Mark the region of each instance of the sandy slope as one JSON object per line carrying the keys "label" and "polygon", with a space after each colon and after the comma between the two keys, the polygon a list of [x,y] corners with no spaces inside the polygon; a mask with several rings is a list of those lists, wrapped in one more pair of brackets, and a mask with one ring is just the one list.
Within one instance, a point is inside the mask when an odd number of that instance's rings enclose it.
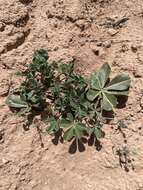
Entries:
{"label": "sandy slope", "polygon": [[[143,190],[143,96],[143,0],[44,0],[0,0],[0,101],[0,190],[78,190]],[[50,60],[58,60],[66,62],[74,59],[76,60],[77,70],[88,76],[94,70],[107,61],[112,65],[114,73],[121,72],[129,73],[132,79],[132,86],[127,105],[125,108],[116,110],[117,116],[113,124],[119,119],[127,118],[126,123],[128,127],[123,130],[125,134],[127,143],[125,144],[123,136],[119,131],[115,130],[116,125],[106,125],[104,129],[106,133],[106,137],[102,141],[103,148],[98,152],[94,146],[85,145],[86,150],[81,149],[74,154],[68,152],[69,143],[54,145],[51,141],[51,137],[44,135],[42,137],[45,148],[41,148],[40,143],[39,136],[36,129],[32,128],[28,131],[24,131],[22,127],[23,121],[19,118],[13,115],[5,104],[5,98],[9,92],[9,86],[11,91],[18,86],[19,82],[13,75],[17,69],[23,69],[25,64],[29,62],[33,53],[38,48],[46,48],[49,52]],[[114,154],[115,150],[127,146],[131,163],[127,163],[129,172],[125,171],[124,164],[119,165],[119,157]],[[129,19],[121,24],[118,21],[125,17]],[[121,161],[125,161],[123,157]]]}

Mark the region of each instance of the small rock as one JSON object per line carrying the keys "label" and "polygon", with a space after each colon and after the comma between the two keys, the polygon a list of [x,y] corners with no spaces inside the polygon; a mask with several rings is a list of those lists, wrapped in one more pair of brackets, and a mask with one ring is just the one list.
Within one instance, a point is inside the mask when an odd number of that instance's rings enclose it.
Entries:
{"label": "small rock", "polygon": [[32,187],[35,187],[37,185],[37,181],[36,180],[32,180],[30,183]]}
{"label": "small rock", "polygon": [[132,52],[136,53],[138,49],[139,48],[135,45],[132,45],[131,48]]}
{"label": "small rock", "polygon": [[53,18],[55,16],[48,10],[46,13],[46,14],[48,18],[49,20],[49,18]]}
{"label": "small rock", "polygon": [[143,76],[143,73],[141,68],[139,67],[140,68],[137,67],[133,72],[134,76],[137,78],[139,78]]}
{"label": "small rock", "polygon": [[[136,125],[134,125],[132,126],[131,124],[132,129],[134,126],[135,130],[142,130],[143,128],[143,118],[142,118],[138,120],[137,119]],[[143,131],[139,131],[142,133]]]}
{"label": "small rock", "polygon": [[0,54],[4,53],[5,49],[3,45],[2,47],[0,44]]}
{"label": "small rock", "polygon": [[10,24],[11,25],[6,25],[5,29],[5,33],[10,36],[14,34],[14,25]]}
{"label": "small rock", "polygon": [[2,163],[5,164],[9,163],[9,160],[8,160],[4,158],[2,158]]}
{"label": "small rock", "polygon": [[105,41],[103,44],[104,47],[106,48],[110,48],[111,46],[111,42],[112,44],[111,40],[107,40],[109,41]]}
{"label": "small rock", "polygon": [[81,40],[79,42],[80,45],[83,46],[84,46],[86,42],[85,39],[81,38]]}
{"label": "small rock", "polygon": [[123,53],[129,50],[128,45],[127,44],[123,44],[121,47],[121,48],[120,52],[124,52]]}
{"label": "small rock", "polygon": [[108,30],[109,35],[113,36],[117,34],[119,32],[116,30],[111,28],[109,29]]}
{"label": "small rock", "polygon": [[59,48],[60,47],[56,46],[53,48],[53,51],[57,51]]}
{"label": "small rock", "polygon": [[75,25],[81,29],[81,31],[83,31],[89,27],[90,25],[90,23],[85,21],[86,20],[81,19],[83,20],[77,20],[75,24],[77,24]]}
{"label": "small rock", "polygon": [[0,24],[0,32],[4,31],[5,26],[1,21]]}
{"label": "small rock", "polygon": [[18,175],[20,172],[20,168],[15,168],[14,173],[16,175]]}
{"label": "small rock", "polygon": [[100,56],[101,57],[105,55],[104,49],[101,47],[93,46],[92,49],[93,53],[97,56]]}
{"label": "small rock", "polygon": [[102,42],[98,42],[95,44],[99,47],[100,47],[104,44]]}
{"label": "small rock", "polygon": [[142,109],[140,105],[138,105],[140,104],[136,105],[136,113],[139,113]]}

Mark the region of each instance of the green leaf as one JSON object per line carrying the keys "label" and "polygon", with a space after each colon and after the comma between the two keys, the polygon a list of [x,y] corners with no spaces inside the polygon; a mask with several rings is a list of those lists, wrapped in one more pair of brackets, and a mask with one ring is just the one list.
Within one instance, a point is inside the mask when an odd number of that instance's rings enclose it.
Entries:
{"label": "green leaf", "polygon": [[87,131],[90,136],[94,131],[94,127],[90,128],[88,128]]}
{"label": "green leaf", "polygon": [[122,75],[119,75],[112,79],[111,81],[105,89],[110,90],[114,90],[119,91],[128,90],[128,89],[130,85],[131,81],[129,76],[124,74],[120,74]]}
{"label": "green leaf", "polygon": [[60,122],[61,129],[62,128],[67,128],[71,127],[72,122],[70,120],[62,118]]}
{"label": "green leaf", "polygon": [[22,108],[18,113],[19,116],[26,114],[24,113],[29,113],[31,111],[31,107],[25,107],[27,108]]}
{"label": "green leaf", "polygon": [[37,64],[38,62],[40,64],[46,62],[49,57],[47,51],[43,49],[39,49],[41,50],[37,50],[34,54],[33,58],[33,62]]}
{"label": "green leaf", "polygon": [[63,74],[68,75],[72,73],[74,68],[74,64],[72,63],[68,63],[70,64],[60,64],[59,67],[59,71]]}
{"label": "green leaf", "polygon": [[78,113],[79,114],[77,114],[79,118],[82,118],[87,116],[87,114],[88,116],[87,111],[85,111],[80,108],[79,107]]}
{"label": "green leaf", "polygon": [[72,109],[76,110],[80,107],[79,106],[76,102],[71,96],[70,98],[70,104],[71,108],[74,108]]}
{"label": "green leaf", "polygon": [[51,91],[56,97],[59,96],[60,92],[60,85],[58,84],[54,84],[54,86],[50,88]]}
{"label": "green leaf", "polygon": [[28,93],[27,94],[28,101],[29,99],[30,101],[34,93],[34,90],[32,90]]}
{"label": "green leaf", "polygon": [[96,90],[89,89],[86,95],[88,100],[90,101],[94,101],[96,97],[98,97],[101,92]]}
{"label": "green leaf", "polygon": [[73,127],[69,129],[64,133],[63,139],[68,141],[72,139],[74,136],[74,128]]}
{"label": "green leaf", "polygon": [[26,73],[21,71],[18,71],[14,74],[17,76],[26,76]]}
{"label": "green leaf", "polygon": [[85,130],[86,128],[85,124],[81,123],[76,123],[75,127],[79,129],[80,130]]}
{"label": "green leaf", "polygon": [[71,122],[75,121],[74,120],[74,118],[72,114],[72,113],[67,113],[67,118],[65,118]]}
{"label": "green leaf", "polygon": [[96,90],[100,90],[101,86],[100,88],[100,84],[97,74],[98,73],[94,73],[91,78],[91,88]]}
{"label": "green leaf", "polygon": [[128,95],[128,91],[130,83],[130,78],[126,75],[118,75],[110,82],[109,77],[111,70],[110,66],[107,63],[102,65],[98,72],[94,73],[91,78],[91,81],[88,81],[78,74],[74,72],[74,63],[65,64],[55,63],[57,62],[49,63],[47,62],[48,58],[48,54],[46,50],[41,49],[34,53],[32,64],[31,62],[25,71],[17,74],[24,76],[24,80],[19,88],[20,96],[13,95],[8,97],[6,102],[10,107],[20,108],[19,112],[24,116],[27,112],[26,116],[32,114],[32,122],[34,117],[37,115],[41,116],[41,120],[51,127],[47,128],[48,133],[55,133],[60,131],[64,133],[63,138],[66,140],[71,140],[73,137],[77,140],[82,139],[81,138],[88,133],[97,137],[95,138],[100,138],[104,136],[104,133],[101,129],[100,122],[103,122],[102,113],[103,109],[108,111],[112,110],[117,104],[117,100],[116,96],[121,95]]}
{"label": "green leaf", "polygon": [[81,138],[83,135],[83,131],[78,129],[79,128],[75,128],[74,133],[75,131],[75,138],[77,139],[81,139]]}
{"label": "green leaf", "polygon": [[103,93],[102,107],[104,110],[109,111],[113,110],[113,108],[117,106],[117,99],[114,95],[105,93]]}
{"label": "green leaf", "polygon": [[34,96],[32,96],[30,100],[31,100],[31,102],[35,104],[36,103],[38,102],[38,98],[35,94]]}
{"label": "green leaf", "polygon": [[11,95],[9,96],[8,96],[6,100],[6,104],[10,107],[17,108],[27,108],[28,106],[28,105],[25,101],[21,100],[20,96],[16,95]]}
{"label": "green leaf", "polygon": [[103,88],[105,85],[109,77],[111,70],[111,69],[108,63],[107,63],[103,64],[103,65],[98,72],[97,75],[99,82],[101,88]]}
{"label": "green leaf", "polygon": [[57,132],[59,129],[59,124],[57,120],[53,117],[52,116],[49,120],[50,124],[50,126],[47,130],[47,132],[51,134],[52,133]]}
{"label": "green leaf", "polygon": [[97,139],[102,138],[106,135],[105,134],[101,129],[102,128],[95,127],[94,130],[94,135],[95,135]]}
{"label": "green leaf", "polygon": [[[112,79],[110,82],[108,81],[111,70],[110,66],[107,63],[103,65],[98,72],[93,75],[91,79],[91,89],[89,90],[88,91],[86,95],[88,100],[90,101],[94,101],[96,98],[96,97],[100,96],[102,104],[101,107],[105,110],[109,111],[113,110],[114,106],[115,108],[117,104],[117,98],[114,96],[127,96],[129,91],[130,83],[131,81],[129,76],[124,74],[119,75]],[[109,82],[107,84],[105,83]],[[101,95],[102,93],[102,97]]]}
{"label": "green leaf", "polygon": [[86,128],[84,124],[80,123],[76,123],[75,128],[75,138],[80,139],[81,139],[81,138],[84,134],[84,133],[86,130]]}
{"label": "green leaf", "polygon": [[69,129],[65,132],[63,138],[66,140],[70,140],[74,137],[77,139],[81,139],[81,138],[84,134],[84,133],[86,130],[86,128],[84,124],[80,123],[77,123],[74,125]]}
{"label": "green leaf", "polygon": [[128,96],[129,92],[128,90],[126,91],[108,91],[110,90],[106,91],[106,93],[119,96],[119,95],[124,96]]}

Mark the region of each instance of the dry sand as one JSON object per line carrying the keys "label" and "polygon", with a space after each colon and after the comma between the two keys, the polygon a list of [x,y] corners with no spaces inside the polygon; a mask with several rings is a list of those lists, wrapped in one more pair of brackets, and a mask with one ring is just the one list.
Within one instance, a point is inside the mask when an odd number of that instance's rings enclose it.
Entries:
{"label": "dry sand", "polygon": [[[143,190],[143,87],[143,0],[32,0],[0,0],[0,190]],[[33,52],[39,48],[44,48],[48,50],[51,60],[67,62],[75,58],[77,71],[89,76],[90,73],[107,61],[112,66],[113,74],[123,72],[127,73],[132,77],[132,82],[128,101],[126,107],[116,110],[117,116],[111,125],[105,125],[104,130],[106,134],[105,138],[101,140],[102,148],[99,152],[96,147],[85,145],[85,151],[79,149],[75,154],[71,154],[68,150],[70,143],[54,145],[51,140],[52,138],[45,134],[42,135],[44,145],[41,149],[39,136],[35,128],[31,128],[28,132],[23,130],[23,121],[17,116],[13,115],[9,109],[5,104],[5,99],[8,93],[14,89],[18,87],[20,81],[13,75],[16,71],[24,68],[25,64],[30,63]],[[129,151],[128,155],[130,162],[125,164],[125,157],[120,158],[115,154],[116,150],[125,148],[126,146]],[[123,129],[124,137],[122,133],[115,129],[117,120],[127,118],[126,122],[127,128]],[[128,18],[123,21],[122,18]]]}

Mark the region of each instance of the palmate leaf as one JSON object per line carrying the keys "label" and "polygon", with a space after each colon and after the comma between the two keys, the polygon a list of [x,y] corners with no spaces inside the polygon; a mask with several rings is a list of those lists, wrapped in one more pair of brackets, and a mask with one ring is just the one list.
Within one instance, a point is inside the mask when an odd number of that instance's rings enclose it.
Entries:
{"label": "palmate leaf", "polygon": [[59,71],[63,74],[68,75],[72,73],[74,69],[74,64],[72,63],[68,63],[70,64],[60,64],[59,67]]}
{"label": "palmate leaf", "polygon": [[108,89],[107,93],[110,94],[118,96],[128,96],[129,92],[129,90],[123,91],[110,91],[112,90],[109,91]]}
{"label": "palmate leaf", "polygon": [[93,133],[97,140],[98,139],[102,138],[106,135],[105,134],[102,130],[102,125],[99,123],[97,123],[96,126],[88,129],[88,134],[91,136]]}
{"label": "palmate leaf", "polygon": [[92,76],[91,81],[91,88],[87,91],[86,95],[88,100],[91,101],[95,101],[96,98],[100,96],[101,100],[101,105],[102,109],[109,111],[113,110],[113,108],[117,106],[117,100],[116,96],[120,96],[121,95],[126,96],[128,95],[130,83],[131,81],[129,76],[124,74],[118,75],[109,82],[108,81],[111,70],[109,65],[107,63],[103,65],[99,71]]}
{"label": "palmate leaf", "polygon": [[78,110],[77,114],[76,112],[76,117],[81,118],[79,119],[86,117],[88,114],[86,110],[81,108],[81,106]]}
{"label": "palmate leaf", "polygon": [[59,124],[57,119],[53,117],[52,116],[49,120],[50,124],[50,127],[46,129],[48,130],[46,130],[49,134],[54,133],[58,131],[60,129]]}
{"label": "palmate leaf", "polygon": [[67,119],[61,119],[60,123],[60,127],[63,128],[70,128],[70,127],[72,124],[72,122]]}
{"label": "palmate leaf", "polygon": [[109,77],[111,70],[111,69],[108,63],[107,63],[103,64],[103,65],[98,72],[97,75],[98,81],[99,79],[100,88],[103,88],[105,85]]}
{"label": "palmate leaf", "polygon": [[121,91],[127,90],[129,88],[131,81],[129,76],[124,74],[120,74],[122,75],[117,75],[116,77],[111,80],[111,81],[104,89],[110,90]]}
{"label": "palmate leaf", "polygon": [[72,138],[81,139],[82,136],[83,138],[84,133],[86,130],[86,128],[84,124],[80,123],[75,123],[74,125],[65,132],[63,138],[68,141],[72,139]]}
{"label": "palmate leaf", "polygon": [[86,95],[88,100],[90,101],[94,101],[96,97],[98,97],[100,93],[100,91],[98,90],[89,89]]}
{"label": "palmate leaf", "polygon": [[109,77],[111,70],[110,66],[106,63],[99,69],[99,71],[95,73],[94,72],[94,76],[93,74],[91,80],[91,85],[92,89],[94,89],[98,90],[104,87]]}
{"label": "palmate leaf", "polygon": [[33,59],[33,63],[38,64],[39,64],[43,63],[47,61],[49,57],[47,51],[43,49],[39,49],[41,50],[37,50],[34,54]]}
{"label": "palmate leaf", "polygon": [[105,135],[105,133],[100,129],[102,128],[95,127],[94,130],[94,134],[97,139],[103,138]]}
{"label": "palmate leaf", "polygon": [[91,80],[91,88],[96,90],[100,90],[100,85],[99,80],[97,76],[97,73],[96,72],[92,75]]}
{"label": "palmate leaf", "polygon": [[64,133],[63,138],[63,139],[68,141],[72,139],[74,136],[74,128],[73,127],[69,129]]}
{"label": "palmate leaf", "polygon": [[102,108],[103,109],[109,111],[113,110],[114,107],[116,107],[118,102],[117,103],[117,99],[114,95],[106,93],[103,93]]}
{"label": "palmate leaf", "polygon": [[58,132],[62,135],[64,139],[68,141],[74,138],[74,140],[81,140],[82,137],[93,136],[96,140],[104,137],[104,133],[101,128],[101,122],[103,122],[102,115],[102,109],[109,111],[116,107],[118,102],[116,96],[123,95],[128,95],[128,91],[130,83],[130,78],[126,75],[119,75],[114,78],[110,81],[110,76],[111,68],[107,63],[102,66],[97,72],[92,75],[89,87],[89,81],[74,72],[74,64],[72,63],[67,64],[55,63],[48,63],[47,61],[49,57],[47,51],[42,49],[35,52],[33,58],[32,62],[24,72],[18,73],[19,75],[23,76],[24,81],[22,83],[19,90],[20,96],[13,95],[8,97],[6,102],[10,107],[17,108],[18,113],[22,114],[24,116],[30,115],[34,115],[32,118],[38,115],[40,116],[42,121],[49,126],[46,131],[50,134],[54,134]]}
{"label": "palmate leaf", "polygon": [[25,101],[21,100],[20,96],[16,95],[9,95],[6,100],[6,104],[10,107],[15,108],[20,108],[18,109],[24,108],[28,108],[28,105]]}
{"label": "palmate leaf", "polygon": [[81,138],[84,134],[84,133],[86,130],[86,128],[84,124],[80,123],[76,123],[75,128],[75,138],[77,139],[81,139]]}

